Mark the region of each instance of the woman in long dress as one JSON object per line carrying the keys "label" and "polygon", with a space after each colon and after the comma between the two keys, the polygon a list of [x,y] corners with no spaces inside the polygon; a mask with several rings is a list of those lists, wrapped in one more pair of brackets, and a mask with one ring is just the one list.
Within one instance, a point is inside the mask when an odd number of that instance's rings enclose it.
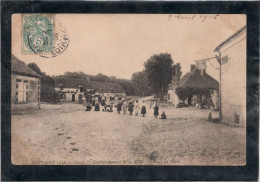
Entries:
{"label": "woman in long dress", "polygon": [[143,100],[142,108],[141,109],[141,113],[144,118],[146,113],[146,108]]}
{"label": "woman in long dress", "polygon": [[154,109],[153,107],[154,111],[154,115],[156,119],[159,114],[159,108],[156,103]]}

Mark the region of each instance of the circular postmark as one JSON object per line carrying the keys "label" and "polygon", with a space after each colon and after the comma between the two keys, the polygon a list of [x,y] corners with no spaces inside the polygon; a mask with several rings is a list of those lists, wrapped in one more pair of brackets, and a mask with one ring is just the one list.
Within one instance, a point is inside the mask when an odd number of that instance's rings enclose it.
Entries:
{"label": "circular postmark", "polygon": [[[48,36],[50,35],[44,33],[44,32],[40,34],[32,34],[28,33],[28,37],[27,38],[28,42],[28,46],[31,50],[34,53],[44,58],[50,58],[55,57],[61,54],[66,50],[69,45],[70,40],[68,35],[66,27],[65,27],[60,23],[54,28],[56,28],[55,31],[52,36]],[[51,49],[47,51],[46,50],[46,45],[52,45]]]}

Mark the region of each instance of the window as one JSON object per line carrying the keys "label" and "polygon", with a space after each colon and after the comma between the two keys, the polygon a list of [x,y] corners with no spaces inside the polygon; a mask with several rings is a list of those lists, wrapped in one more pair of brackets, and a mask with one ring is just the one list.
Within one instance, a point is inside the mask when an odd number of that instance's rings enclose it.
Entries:
{"label": "window", "polygon": [[16,85],[17,91],[16,93],[17,103],[22,103],[27,102],[28,98],[28,80],[27,83],[25,79],[22,83],[22,80],[18,79],[16,81]]}

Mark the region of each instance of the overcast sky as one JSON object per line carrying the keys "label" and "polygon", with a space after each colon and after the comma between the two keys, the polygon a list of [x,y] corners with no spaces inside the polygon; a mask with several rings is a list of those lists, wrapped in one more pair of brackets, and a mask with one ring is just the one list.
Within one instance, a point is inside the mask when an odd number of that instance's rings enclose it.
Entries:
{"label": "overcast sky", "polygon": [[[195,63],[194,60],[202,59],[215,56],[214,48],[246,24],[246,15],[181,15],[173,14],[147,15],[141,14],[137,15],[123,14],[60,14],[55,15],[55,24],[59,23],[66,28],[70,42],[68,48],[60,55],[54,58],[43,58],[38,55],[26,55],[22,53],[21,47],[21,14],[13,15],[12,26],[12,53],[27,64],[33,62],[37,64],[44,73],[51,75],[57,75],[62,74],[67,71],[81,71],[90,74],[102,73],[109,76],[113,76],[130,79],[132,74],[135,72],[143,70],[143,65],[153,54],[164,53],[170,53],[175,63],[179,62],[181,63],[183,75],[189,70],[191,64]],[[211,60],[211,64],[207,63],[207,72],[218,80],[218,71],[213,68],[218,66],[216,60]]]}

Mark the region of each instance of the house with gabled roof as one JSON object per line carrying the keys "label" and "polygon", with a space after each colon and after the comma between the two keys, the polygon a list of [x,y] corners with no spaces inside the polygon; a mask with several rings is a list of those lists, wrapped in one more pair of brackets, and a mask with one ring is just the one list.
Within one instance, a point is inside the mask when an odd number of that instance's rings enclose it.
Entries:
{"label": "house with gabled roof", "polygon": [[168,96],[168,102],[172,103],[175,107],[176,106],[181,102],[183,102],[190,105],[195,105],[197,104],[202,105],[203,103],[207,105],[207,103],[212,101],[212,102],[215,107],[215,109],[218,109],[218,95],[219,83],[212,77],[208,74],[206,73],[206,69],[203,69],[199,70],[195,65],[191,65],[190,71],[183,76],[180,80],[175,80],[169,85]]}
{"label": "house with gabled roof", "polygon": [[40,99],[40,75],[38,75],[35,71],[30,68],[22,61],[13,55],[11,55],[11,107],[12,111],[19,110],[31,109],[35,109],[39,107]]}

